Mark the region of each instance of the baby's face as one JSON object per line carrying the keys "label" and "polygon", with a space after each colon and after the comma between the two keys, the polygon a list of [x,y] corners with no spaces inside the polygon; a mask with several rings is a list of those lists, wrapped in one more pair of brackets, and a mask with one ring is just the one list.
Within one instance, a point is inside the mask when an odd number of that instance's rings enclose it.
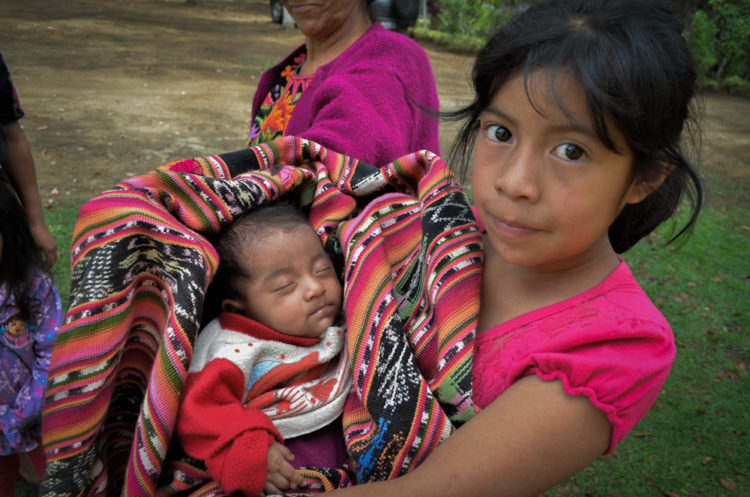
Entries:
{"label": "baby's face", "polygon": [[247,316],[281,333],[294,336],[317,337],[334,323],[341,309],[342,289],[331,261],[313,228],[301,227],[291,232],[273,232],[250,251],[244,261],[253,277],[241,279],[245,297],[240,301]]}

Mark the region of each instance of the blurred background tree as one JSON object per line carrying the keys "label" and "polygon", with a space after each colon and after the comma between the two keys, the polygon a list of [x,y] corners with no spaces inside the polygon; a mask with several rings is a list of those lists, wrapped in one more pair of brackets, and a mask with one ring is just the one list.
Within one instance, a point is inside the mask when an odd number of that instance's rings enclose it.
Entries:
{"label": "blurred background tree", "polygon": [[[681,22],[683,33],[688,42],[703,84],[706,88],[719,88],[750,97],[750,0],[670,0],[670,5]],[[416,38],[424,39],[464,52],[476,52],[494,31],[516,12],[533,4],[537,0],[427,0],[426,5],[429,28],[415,27],[412,31]]]}
{"label": "blurred background tree", "polygon": [[690,34],[690,47],[697,65],[708,85],[719,86],[750,97],[750,0],[707,0],[695,13]]}

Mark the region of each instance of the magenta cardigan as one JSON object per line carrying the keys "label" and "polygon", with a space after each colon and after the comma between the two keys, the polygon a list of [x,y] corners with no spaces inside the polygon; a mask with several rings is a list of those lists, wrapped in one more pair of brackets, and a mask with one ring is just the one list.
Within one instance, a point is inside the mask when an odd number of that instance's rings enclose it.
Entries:
{"label": "magenta cardigan", "polygon": [[[375,22],[364,35],[334,60],[318,69],[313,80],[296,104],[285,134],[306,138],[319,143],[330,149],[375,165],[382,166],[408,153],[424,149],[440,154],[438,120],[419,107],[437,111],[439,107],[437,91],[430,63],[425,51],[415,42],[404,35],[390,31]],[[305,48],[303,44],[277,65],[263,73],[254,97],[252,113],[254,119],[264,98],[283,68]]]}

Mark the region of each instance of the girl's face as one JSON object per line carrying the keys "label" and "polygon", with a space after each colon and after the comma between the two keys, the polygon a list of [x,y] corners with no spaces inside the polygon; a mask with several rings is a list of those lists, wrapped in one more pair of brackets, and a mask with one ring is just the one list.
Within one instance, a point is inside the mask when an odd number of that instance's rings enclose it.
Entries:
{"label": "girl's face", "polygon": [[522,74],[515,76],[499,89],[480,117],[480,129],[474,156],[472,187],[476,207],[485,226],[490,247],[510,264],[555,271],[573,268],[604,254],[610,256],[614,253],[607,236],[607,230],[625,204],[639,202],[647,194],[639,181],[631,181],[633,157],[622,135],[610,125],[611,134],[619,154],[607,148],[596,135],[586,104],[583,90],[576,79],[563,75],[557,77],[558,93],[569,114],[563,112],[549,89],[549,72],[538,71],[530,75],[527,88]]}

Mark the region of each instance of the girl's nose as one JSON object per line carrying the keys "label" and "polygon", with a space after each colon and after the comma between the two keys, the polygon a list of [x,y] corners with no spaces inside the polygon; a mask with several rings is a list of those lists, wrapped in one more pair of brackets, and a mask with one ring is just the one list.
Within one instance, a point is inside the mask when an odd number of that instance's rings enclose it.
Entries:
{"label": "girl's nose", "polygon": [[520,200],[524,199],[533,203],[537,201],[540,195],[539,180],[540,173],[543,166],[543,159],[535,151],[521,147],[514,147],[514,149],[504,156],[495,182],[495,189],[513,199]]}

